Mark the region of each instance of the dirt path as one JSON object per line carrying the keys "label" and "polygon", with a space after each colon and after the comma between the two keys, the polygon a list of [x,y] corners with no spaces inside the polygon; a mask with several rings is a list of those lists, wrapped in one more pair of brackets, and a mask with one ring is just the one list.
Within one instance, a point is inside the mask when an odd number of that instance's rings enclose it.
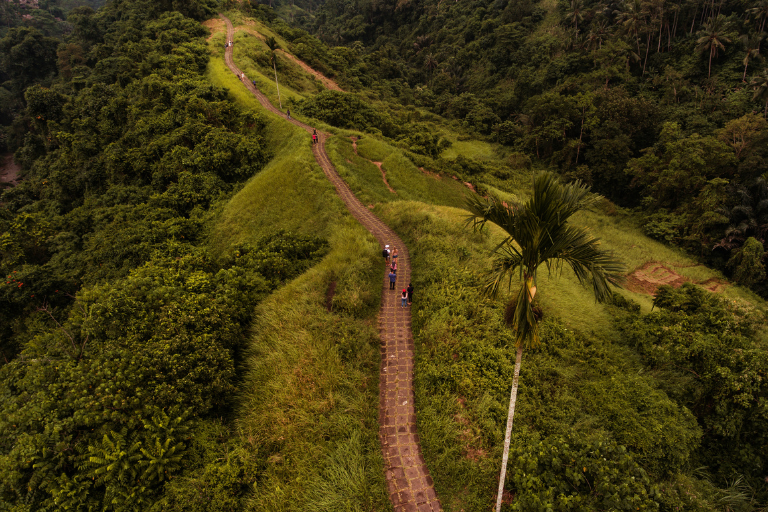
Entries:
{"label": "dirt path", "polygon": [[[443,510],[433,488],[433,483],[422,457],[416,425],[416,417],[414,405],[413,374],[414,345],[412,336],[410,308],[400,306],[399,290],[406,287],[410,281],[411,273],[408,250],[399,237],[372,213],[358,200],[340,177],[327,156],[324,145],[329,134],[320,132],[319,143],[312,146],[314,156],[328,178],[333,184],[352,215],[374,235],[382,247],[386,244],[399,249],[397,286],[395,291],[389,291],[389,280],[386,273],[382,273],[382,303],[378,321],[382,344],[380,374],[380,386],[379,433],[384,461],[388,490],[395,512],[435,512]],[[310,133],[311,127],[294,119],[290,119],[273,105],[246,77],[243,83],[256,97],[264,108],[281,116]],[[225,60],[229,68],[239,76],[243,73],[233,63],[232,48],[226,48]],[[227,26],[228,39],[232,38],[234,29],[229,19],[221,15]]]}

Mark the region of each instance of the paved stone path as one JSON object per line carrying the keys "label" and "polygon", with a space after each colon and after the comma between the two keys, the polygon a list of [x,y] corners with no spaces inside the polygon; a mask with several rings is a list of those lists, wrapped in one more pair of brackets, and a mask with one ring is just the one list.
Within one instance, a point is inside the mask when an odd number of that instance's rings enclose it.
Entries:
{"label": "paved stone path", "polygon": [[[411,330],[410,307],[401,308],[400,292],[409,284],[411,275],[408,250],[400,238],[357,199],[338,174],[328,157],[324,145],[329,134],[319,133],[319,142],[312,147],[314,156],[328,178],[333,184],[353,216],[376,237],[382,248],[387,244],[399,250],[396,290],[390,291],[388,273],[384,272],[381,310],[379,316],[379,329],[382,342],[380,376],[379,435],[383,453],[388,490],[395,512],[437,512],[443,510],[433,488],[433,483],[422,457],[416,425],[413,385],[413,369],[414,347]],[[290,119],[279,110],[246,78],[240,80],[256,97],[264,108],[301,127],[311,134],[313,128],[294,119]],[[231,71],[241,78],[242,73],[233,62],[232,46],[225,49],[225,61]],[[232,22],[222,15],[227,27],[227,41],[233,40],[234,30]]]}

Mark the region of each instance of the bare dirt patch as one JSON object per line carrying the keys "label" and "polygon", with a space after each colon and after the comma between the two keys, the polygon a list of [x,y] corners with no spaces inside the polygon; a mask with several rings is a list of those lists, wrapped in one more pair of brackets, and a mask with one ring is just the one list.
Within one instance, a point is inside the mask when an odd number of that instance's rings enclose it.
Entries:
{"label": "bare dirt patch", "polygon": [[720,292],[729,285],[726,281],[716,278],[711,278],[698,282],[684,276],[678,273],[669,266],[659,262],[649,262],[631,272],[627,277],[625,287],[630,291],[652,295],[655,293],[659,286],[668,285],[678,289],[683,283],[690,282],[700,285],[713,292]]}
{"label": "bare dirt patch", "polygon": [[357,146],[356,141],[357,141],[357,137],[351,136],[350,138],[352,141],[353,150],[356,156],[358,154],[357,150]]}
{"label": "bare dirt patch", "polygon": [[211,31],[211,35],[205,41],[210,41],[215,35],[221,32],[224,32],[226,28],[224,21],[219,18],[215,18],[206,21],[201,24],[207,28]]}
{"label": "bare dirt patch", "polygon": [[0,183],[8,183],[14,185],[18,184],[20,168],[14,161],[12,152],[4,155],[0,156]]}

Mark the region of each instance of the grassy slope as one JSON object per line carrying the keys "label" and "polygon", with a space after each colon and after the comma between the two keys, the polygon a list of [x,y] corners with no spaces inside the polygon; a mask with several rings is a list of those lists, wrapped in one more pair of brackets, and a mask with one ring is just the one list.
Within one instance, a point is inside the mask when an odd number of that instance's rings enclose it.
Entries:
{"label": "grassy slope", "polygon": [[[366,134],[358,143],[358,155],[353,154],[350,132],[330,129],[339,135],[328,142],[328,152],[337,169],[364,203],[376,205],[376,212],[405,238],[412,254],[417,298],[414,309],[414,329],[417,345],[417,410],[425,454],[447,510],[486,510],[494,492],[512,363],[508,332],[500,323],[500,304],[490,304],[476,294],[483,272],[490,264],[489,252],[502,233],[492,229],[488,236],[473,234],[463,226],[462,198],[468,189],[451,179],[439,180],[421,173],[400,151]],[[318,503],[339,498],[341,488],[331,480],[381,483],[371,472],[355,473],[376,459],[373,439],[356,470],[338,457],[361,443],[348,429],[352,416],[365,423],[376,420],[340,378],[342,356],[334,340],[352,337],[371,345],[376,337],[370,326],[376,299],[361,297],[367,281],[372,289],[379,286],[375,272],[365,277],[360,261],[375,260],[375,244],[352,222],[344,222],[343,234],[333,236],[333,251],[324,262],[261,306],[254,341],[254,358],[244,400],[243,425],[272,443],[273,463],[253,499],[254,508],[277,510],[287,497],[304,504],[309,495]],[[685,416],[656,392],[651,381],[637,374],[632,355],[611,342],[617,335],[611,323],[611,309],[596,303],[566,268],[559,276],[540,275],[539,295],[549,321],[545,330],[546,349],[527,352],[525,377],[521,388],[516,443],[524,442],[533,431],[546,434],[566,429],[589,432],[607,431],[624,444],[645,455],[645,465],[664,463],[655,447],[633,446],[633,433],[649,429],[668,433],[659,440],[670,452],[693,431]],[[258,235],[272,226],[307,228],[305,232],[335,233],[344,208],[311,160],[307,140],[282,123],[269,124],[273,144],[284,145],[268,168],[249,183],[224,212],[216,238],[220,245]],[[696,280],[723,276],[698,265],[682,252],[646,238],[630,217],[589,211],[574,219],[589,228],[632,269],[652,260],[671,264],[681,274]],[[321,308],[323,291],[340,271],[352,269],[353,301],[371,313],[332,317]],[[455,144],[442,155],[451,159],[460,154],[486,161],[495,161],[501,153],[491,144],[451,137]],[[526,197],[527,176],[517,176],[506,184],[485,187],[508,199]],[[321,440],[318,447],[303,438],[316,439],[326,427],[344,432],[349,442]],[[320,422],[315,421],[339,403],[358,413]],[[739,287],[727,287],[724,295],[765,305],[751,293]],[[220,82],[237,90],[237,79],[212,67]],[[649,311],[650,296],[621,291]],[[359,504],[382,494],[367,494],[346,488]],[[665,409],[649,411],[642,398],[653,396]],[[355,357],[371,366],[377,355],[364,349]],[[374,161],[381,162],[396,195],[388,190]],[[264,211],[241,213],[258,198]],[[361,373],[360,378],[374,401],[373,388]],[[317,394],[318,400],[305,400],[306,388]],[[611,396],[615,410],[596,397]],[[305,208],[283,208],[287,200]],[[376,429],[371,422],[358,436]],[[240,102],[253,103],[241,90]],[[312,465],[323,459],[319,472]]]}
{"label": "grassy slope", "polygon": [[[265,300],[255,313],[252,337],[236,422],[241,444],[264,460],[264,469],[249,498],[249,510],[302,511],[390,510],[377,434],[379,346],[374,322],[380,301],[379,248],[374,238],[349,216],[334,189],[315,162],[305,132],[264,112],[268,125],[268,144],[275,158],[237,193],[220,213],[211,237],[212,250],[218,251],[239,242],[253,241],[280,228],[329,238],[331,251],[318,265]],[[223,34],[212,38],[208,76],[214,84],[227,88],[240,105],[261,112],[261,108],[223,63]],[[333,281],[337,284],[330,311],[326,310],[326,292]]]}

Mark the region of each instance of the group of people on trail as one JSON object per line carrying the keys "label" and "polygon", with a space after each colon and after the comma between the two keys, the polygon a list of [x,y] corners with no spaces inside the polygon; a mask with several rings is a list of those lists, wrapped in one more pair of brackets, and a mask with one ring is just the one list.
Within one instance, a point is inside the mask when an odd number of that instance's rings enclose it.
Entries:
{"label": "group of people on trail", "polygon": [[[390,251],[389,245],[385,245],[381,255],[385,258],[385,264],[389,266],[390,270],[388,275],[390,282],[390,290],[395,290],[395,288],[397,277],[397,264],[398,252],[397,247]],[[412,304],[412,300],[414,288],[410,282],[407,288],[404,288],[401,293],[401,307],[405,308],[408,305]]]}
{"label": "group of people on trail", "polygon": [[225,44],[225,49],[229,47],[232,47],[234,43],[233,41],[228,41],[226,45]]}

